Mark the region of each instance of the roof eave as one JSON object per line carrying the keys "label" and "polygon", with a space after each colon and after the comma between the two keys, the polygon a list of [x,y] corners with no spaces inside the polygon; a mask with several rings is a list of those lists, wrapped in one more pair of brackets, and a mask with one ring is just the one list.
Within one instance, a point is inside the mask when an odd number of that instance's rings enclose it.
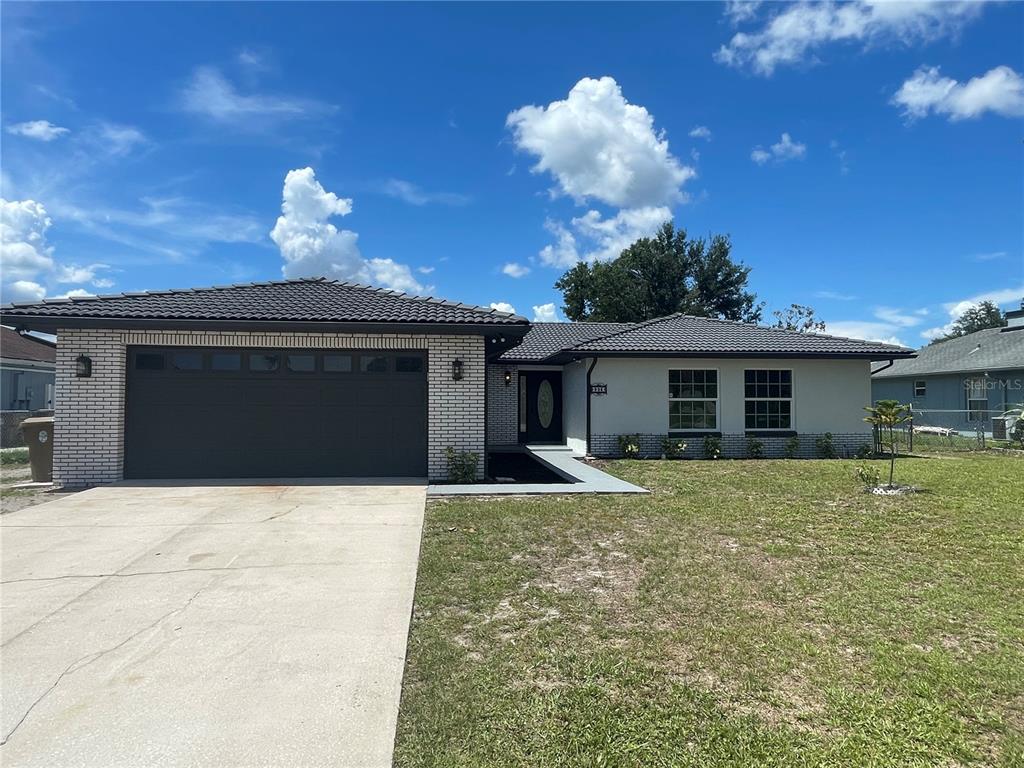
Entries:
{"label": "roof eave", "polygon": [[528,321],[463,323],[443,323],[391,321],[385,322],[280,320],[231,320],[152,318],[119,318],[25,315],[3,316],[3,323],[21,329],[55,333],[61,329],[167,330],[262,331],[354,333],[388,333],[505,336],[509,338],[522,338],[530,328]]}
{"label": "roof eave", "polygon": [[[861,359],[875,361],[910,358],[915,356],[914,351],[900,352],[866,352],[786,352],[752,351],[597,351],[576,349],[562,351],[541,360],[529,360],[535,363],[565,363],[575,359],[596,357],[615,358],[674,358],[793,359]],[[505,362],[521,362],[506,359]]]}

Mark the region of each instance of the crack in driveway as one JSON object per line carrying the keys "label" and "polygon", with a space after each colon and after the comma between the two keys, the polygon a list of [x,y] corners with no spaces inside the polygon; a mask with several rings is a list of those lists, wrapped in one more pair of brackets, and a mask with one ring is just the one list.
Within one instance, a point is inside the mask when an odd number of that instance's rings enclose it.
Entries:
{"label": "crack in driveway", "polygon": [[126,638],[112,647],[86,655],[68,665],[45,691],[35,699],[15,725],[0,741],[0,746],[5,745],[26,720],[34,709],[53,692],[67,675],[72,674],[94,663],[103,657],[116,651],[144,633],[157,627],[169,618],[186,610],[200,594],[212,585],[217,579],[212,577],[208,582],[193,593],[184,604],[164,614],[150,624],[132,633]]}
{"label": "crack in driveway", "polygon": [[117,572],[90,574],[70,574],[48,577],[30,577],[0,581],[0,585],[5,585],[30,582],[44,582],[70,579],[113,578],[129,578],[139,576],[161,575],[182,573],[199,572],[243,571],[253,569],[271,569],[284,568],[329,566],[340,566],[344,563],[334,561],[325,562],[306,562],[263,564],[258,564],[238,566],[223,566],[197,567],[151,571],[129,572]]}

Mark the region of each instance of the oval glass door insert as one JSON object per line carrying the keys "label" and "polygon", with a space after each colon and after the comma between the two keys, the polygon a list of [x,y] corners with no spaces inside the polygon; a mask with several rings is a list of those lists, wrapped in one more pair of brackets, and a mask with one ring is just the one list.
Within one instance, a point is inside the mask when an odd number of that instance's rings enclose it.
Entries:
{"label": "oval glass door insert", "polygon": [[538,387],[537,404],[538,419],[541,427],[547,430],[550,426],[552,421],[554,408],[554,399],[552,387],[548,379],[544,379]]}

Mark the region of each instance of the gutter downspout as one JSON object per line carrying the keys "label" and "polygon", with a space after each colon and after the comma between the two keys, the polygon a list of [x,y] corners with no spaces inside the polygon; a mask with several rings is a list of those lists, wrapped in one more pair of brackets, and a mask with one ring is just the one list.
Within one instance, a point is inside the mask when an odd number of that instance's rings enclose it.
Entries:
{"label": "gutter downspout", "polygon": [[894,364],[894,360],[890,359],[887,364],[876,370],[872,370],[870,373],[872,376],[893,366]]}
{"label": "gutter downspout", "polygon": [[597,358],[593,357],[587,370],[586,377],[587,396],[586,405],[586,452],[587,456],[591,456],[591,374],[597,362]]}

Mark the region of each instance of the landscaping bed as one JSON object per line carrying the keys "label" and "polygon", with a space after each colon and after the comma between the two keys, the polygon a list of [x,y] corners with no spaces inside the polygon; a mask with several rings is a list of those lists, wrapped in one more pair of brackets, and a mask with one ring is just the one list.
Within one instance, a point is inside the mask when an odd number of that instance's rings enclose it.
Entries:
{"label": "landscaping bed", "polygon": [[653,491],[647,496],[536,497],[494,500],[452,499],[428,504],[396,748],[397,766],[1020,765],[1024,759],[1024,601],[1024,461],[1004,454],[899,460],[896,480],[928,491],[894,498],[867,494],[854,476],[858,461],[607,462],[604,469]]}

